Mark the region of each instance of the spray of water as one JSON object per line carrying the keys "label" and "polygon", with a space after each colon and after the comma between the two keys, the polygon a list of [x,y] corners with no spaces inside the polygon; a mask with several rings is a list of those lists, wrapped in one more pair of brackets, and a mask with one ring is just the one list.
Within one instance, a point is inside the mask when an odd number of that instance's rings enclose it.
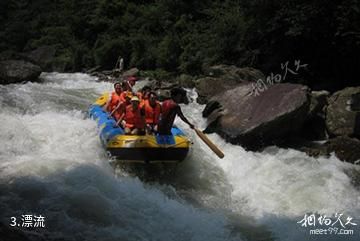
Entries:
{"label": "spray of water", "polygon": [[[177,123],[194,142],[191,153],[187,159],[178,166],[175,174],[163,180],[145,182],[137,177],[129,175],[115,175],[98,138],[95,123],[86,118],[86,111],[90,103],[103,92],[112,90],[112,84],[99,82],[94,78],[84,74],[66,74],[50,73],[42,75],[43,83],[29,83],[22,85],[0,86],[0,199],[1,221],[8,225],[10,217],[30,213],[43,214],[46,218],[47,229],[45,233],[48,239],[62,238],[66,240],[280,240],[309,240],[309,232],[296,223],[307,213],[314,212],[330,215],[341,212],[354,218],[360,218],[360,191],[352,183],[349,171],[359,172],[359,168],[339,161],[336,157],[314,159],[294,150],[271,147],[260,153],[249,152],[240,147],[225,142],[215,134],[208,135],[225,153],[225,158],[220,160],[201,142],[187,125],[177,119]],[[183,107],[183,112],[201,129],[207,124],[201,116],[202,106],[192,102]],[[191,89],[188,96],[194,100],[197,94]],[[339,240],[339,236],[326,236],[326,240]],[[346,236],[347,240],[357,240],[358,236]]]}

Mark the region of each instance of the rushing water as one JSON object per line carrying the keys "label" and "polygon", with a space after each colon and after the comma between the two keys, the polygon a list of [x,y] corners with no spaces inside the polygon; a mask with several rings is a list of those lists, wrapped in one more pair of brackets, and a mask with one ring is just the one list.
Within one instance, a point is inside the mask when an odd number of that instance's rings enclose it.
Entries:
{"label": "rushing water", "polygon": [[[44,82],[0,86],[0,222],[10,226],[12,216],[19,218],[25,214],[44,215],[46,228],[40,229],[27,229],[33,231],[40,230],[48,239],[69,240],[210,240],[360,240],[360,193],[359,184],[353,184],[360,168],[341,162],[335,157],[315,159],[295,150],[271,147],[260,153],[247,152],[243,148],[226,143],[216,134],[208,135],[225,153],[225,159],[219,159],[201,142],[187,125],[178,120],[177,124],[188,134],[194,143],[191,153],[185,161],[177,166],[176,172],[163,179],[159,178],[150,182],[120,169],[114,170],[100,144],[95,123],[85,115],[88,107],[101,93],[112,90],[112,84],[99,82],[94,78],[84,74],[66,74],[48,73],[41,76]],[[346,228],[354,231],[354,235],[309,235],[310,227],[301,227],[300,221],[306,214],[329,215],[335,222],[334,213],[343,213],[343,217],[352,217],[357,226],[347,224]],[[183,111],[201,130],[207,123],[201,116],[202,106],[193,102],[183,107]],[[195,91],[189,91],[189,98],[196,99]]]}

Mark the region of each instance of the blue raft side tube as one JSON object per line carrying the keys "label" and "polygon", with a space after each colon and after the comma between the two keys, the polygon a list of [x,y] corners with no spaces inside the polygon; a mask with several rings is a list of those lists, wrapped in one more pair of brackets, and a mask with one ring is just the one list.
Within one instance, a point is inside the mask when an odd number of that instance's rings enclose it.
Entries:
{"label": "blue raft side tube", "polygon": [[102,107],[97,105],[92,105],[89,110],[89,116],[93,119],[97,121],[97,125],[99,129],[100,128],[105,124],[106,126],[108,122],[109,125],[116,125],[116,123],[114,119],[105,111],[104,111]]}
{"label": "blue raft side tube", "polygon": [[103,145],[107,145],[109,141],[113,138],[118,135],[123,135],[124,133],[124,132],[121,128],[112,126],[111,125],[107,125],[102,129],[100,134],[100,138],[103,144]]}
{"label": "blue raft side tube", "polygon": [[91,118],[95,120],[99,118],[100,116],[104,116],[104,115],[108,116],[108,113],[105,111],[104,111],[102,107],[98,105],[91,105],[89,109],[89,114],[90,118]]}
{"label": "blue raft side tube", "polygon": [[125,133],[123,129],[116,125],[116,123],[115,119],[111,116],[110,116],[108,112],[104,111],[102,107],[98,105],[92,105],[89,109],[89,116],[93,119],[97,121],[97,125],[100,130],[100,138],[102,142],[102,144],[106,146],[111,139],[117,135],[121,135]]}

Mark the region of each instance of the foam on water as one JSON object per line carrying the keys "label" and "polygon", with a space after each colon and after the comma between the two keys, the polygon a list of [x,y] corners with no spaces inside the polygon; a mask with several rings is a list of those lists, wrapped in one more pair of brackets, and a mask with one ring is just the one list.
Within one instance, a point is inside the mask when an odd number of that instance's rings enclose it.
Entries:
{"label": "foam on water", "polygon": [[[112,84],[97,82],[95,78],[82,74],[68,74],[49,73],[41,75],[45,83],[29,83],[22,85],[0,86],[0,199],[1,221],[6,224],[11,216],[20,216],[29,212],[45,215],[50,238],[64,238],[68,240],[238,240],[306,240],[311,238],[307,230],[296,223],[307,213],[315,212],[330,215],[339,211],[355,218],[360,218],[360,190],[352,185],[352,181],[347,172],[353,170],[359,173],[359,168],[339,161],[336,157],[312,159],[302,152],[271,147],[260,153],[247,152],[242,147],[229,144],[215,134],[208,135],[225,153],[225,159],[218,159],[184,122],[175,121],[194,142],[191,153],[187,159],[179,165],[176,174],[160,183],[146,183],[135,177],[123,175],[116,177],[100,144],[95,123],[86,118],[86,111],[90,103],[101,94],[112,89]],[[201,116],[202,106],[193,102],[183,108],[183,112],[201,129],[207,125]],[[356,230],[356,236],[346,236],[346,240],[357,240],[360,232]],[[192,89],[188,94],[193,101],[197,95]],[[323,236],[328,240],[339,240],[338,236]]]}
{"label": "foam on water", "polygon": [[[335,220],[335,213],[343,213],[344,217],[352,217],[356,224],[360,224],[360,192],[359,187],[354,187],[352,178],[348,173],[355,172],[359,173],[360,167],[342,162],[333,155],[329,158],[314,158],[296,150],[271,147],[260,153],[245,151],[242,147],[231,145],[215,134],[208,135],[225,153],[225,159],[218,159],[203,142],[195,141],[192,159],[193,162],[202,163],[202,167],[212,167],[206,170],[206,175],[212,170],[219,175],[217,179],[215,175],[206,176],[213,182],[212,191],[208,191],[205,196],[210,194],[211,198],[207,197],[197,198],[208,205],[217,208],[221,207],[232,214],[238,215],[238,217],[267,227],[272,233],[271,238],[278,238],[282,240],[303,240],[309,238],[309,229],[301,228],[297,222],[301,220],[306,213],[325,214]],[[185,113],[191,113],[192,122],[196,123],[199,128],[206,128],[206,122],[201,116],[201,107],[194,103],[183,107]],[[347,240],[358,240],[360,233],[356,228],[356,235],[346,236]],[[343,238],[332,235],[321,237],[327,240],[336,240]],[[196,172],[193,176],[188,175],[187,183],[192,177],[194,181],[199,181],[199,176]],[[184,123],[178,120],[177,124],[191,133]],[[190,97],[195,100],[196,94],[190,90]],[[192,133],[193,139],[196,140],[196,136]],[[203,192],[199,191],[200,197]]]}
{"label": "foam on water", "polygon": [[[116,178],[98,138],[95,122],[86,118],[86,107],[102,92],[111,90],[112,85],[108,83],[96,83],[94,79],[82,74],[71,75],[51,73],[43,75],[44,84],[30,83],[23,85],[13,85],[2,87],[2,110],[0,114],[0,205],[2,222],[8,224],[11,216],[19,217],[29,213],[40,214],[46,217],[47,235],[51,238],[64,238],[68,240],[213,240],[239,240],[238,235],[231,233],[225,216],[219,212],[196,208],[175,195],[170,198],[159,185],[145,184],[135,177],[126,177]],[[88,90],[89,96],[81,96]]]}

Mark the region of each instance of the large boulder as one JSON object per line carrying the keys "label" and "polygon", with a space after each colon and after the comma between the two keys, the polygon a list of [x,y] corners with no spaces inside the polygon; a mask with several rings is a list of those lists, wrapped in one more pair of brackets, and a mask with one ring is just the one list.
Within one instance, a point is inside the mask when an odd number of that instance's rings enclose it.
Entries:
{"label": "large boulder", "polygon": [[327,148],[328,153],[335,153],[335,154],[340,160],[348,162],[355,164],[356,163],[360,164],[360,142],[359,140],[355,138],[351,138],[346,136],[341,136],[343,137],[337,137],[333,139],[330,139],[325,145]]}
{"label": "large boulder", "polygon": [[358,96],[360,95],[360,87],[349,87],[344,89],[333,94],[328,100],[329,104],[326,111],[326,124],[328,132],[332,136],[360,136],[360,112]]}
{"label": "large boulder", "polygon": [[128,70],[123,73],[122,76],[124,78],[131,76],[137,76],[139,73],[139,69],[137,68],[132,68]]}
{"label": "large boulder", "polygon": [[206,104],[211,97],[222,92],[233,88],[238,85],[243,83],[247,83],[256,81],[260,79],[265,80],[264,74],[260,71],[253,68],[246,67],[244,68],[239,68],[235,66],[223,65],[218,65],[205,68],[204,72],[207,76],[196,81],[196,87],[198,95],[197,102],[201,104]]}
{"label": "large boulder", "polygon": [[33,63],[38,65],[45,71],[53,71],[53,65],[55,58],[56,50],[55,46],[43,46],[31,51],[24,54],[23,54],[27,59]]}
{"label": "large boulder", "polygon": [[21,60],[7,60],[5,61],[0,61],[0,84],[8,84],[21,82],[26,81],[36,81],[41,73],[41,69],[40,67],[29,62],[28,62]]}
{"label": "large boulder", "polygon": [[195,81],[193,77],[189,75],[185,74],[181,74],[177,79],[177,81],[179,85],[180,86],[184,88],[194,88],[195,86]]}
{"label": "large boulder", "polygon": [[200,104],[206,104],[208,101],[208,99],[215,95],[233,87],[237,83],[234,81],[225,81],[218,78],[208,77],[203,77],[205,78],[201,78],[196,81],[196,88],[198,95],[197,102]]}
{"label": "large boulder", "polygon": [[325,143],[313,142],[300,143],[300,145],[296,146],[291,146],[291,147],[307,153],[310,156],[318,157],[323,156],[329,157],[333,152],[340,160],[354,164],[360,164],[360,142],[358,139],[345,136],[340,136],[329,140]]}
{"label": "large boulder", "polygon": [[[256,150],[269,144],[274,144],[281,140],[286,140],[290,133],[298,131],[302,126],[307,117],[309,109],[309,100],[308,87],[296,84],[276,84],[268,87],[266,91],[262,92],[258,95],[253,95],[253,88],[252,84],[244,84],[213,97],[206,109],[206,116],[210,116],[216,113],[215,117],[210,117],[213,121],[205,131],[214,131],[216,132],[232,143],[241,145],[251,150]],[[221,108],[221,111],[216,112],[217,107]],[[213,109],[212,113],[209,109]]]}

